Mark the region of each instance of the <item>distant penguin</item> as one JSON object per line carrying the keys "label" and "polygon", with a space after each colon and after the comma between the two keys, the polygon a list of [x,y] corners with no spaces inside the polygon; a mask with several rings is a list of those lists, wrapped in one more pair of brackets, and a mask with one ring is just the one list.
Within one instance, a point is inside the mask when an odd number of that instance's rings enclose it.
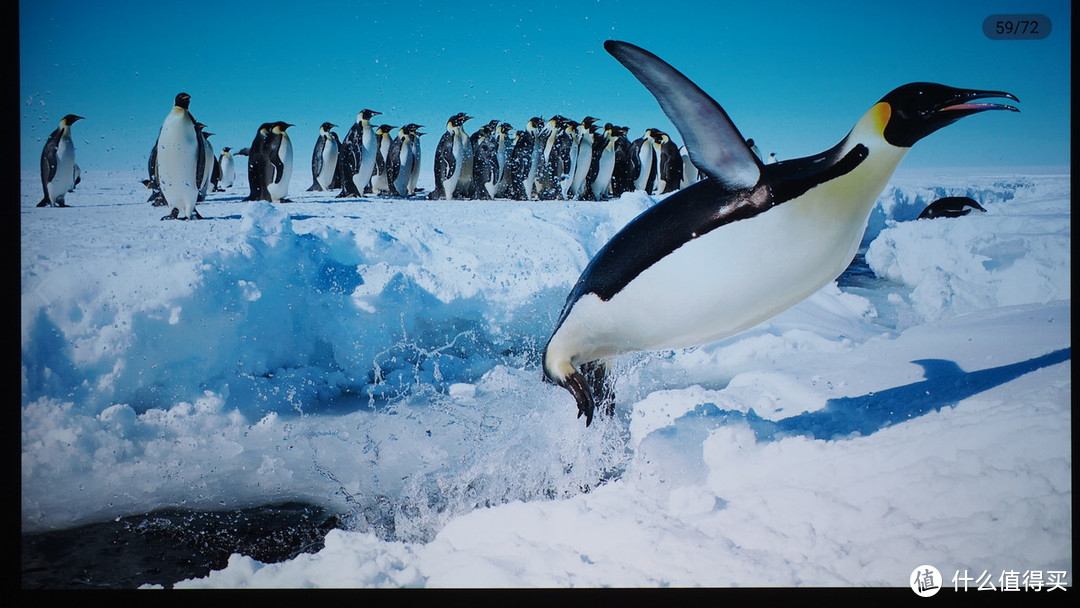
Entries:
{"label": "distant penguin", "polygon": [[970,197],[945,197],[935,201],[926,207],[920,214],[917,219],[954,218],[966,215],[973,210],[977,210],[981,212],[987,211],[980,204]]}
{"label": "distant penguin", "polygon": [[320,131],[313,150],[311,166],[312,172],[312,184],[307,191],[325,191],[330,189],[338,163],[339,145],[336,135],[331,131],[337,125],[325,121],[320,127]]}
{"label": "distant penguin", "polygon": [[618,127],[617,136],[614,146],[615,150],[615,157],[610,191],[613,197],[620,197],[623,193],[633,191],[637,172],[634,167],[636,156],[633,150],[632,144],[627,136],[630,127],[622,126]]}
{"label": "distant penguin", "polygon": [[752,138],[746,140],[746,144],[753,153],[758,159],[759,161],[763,158],[761,153],[759,149]]}
{"label": "distant penguin", "polygon": [[577,145],[573,151],[574,162],[572,175],[568,194],[571,198],[582,199],[587,197],[587,187],[586,180],[592,168],[595,144],[600,143],[606,143],[603,134],[595,124],[597,119],[587,115],[579,125],[579,139]]}
{"label": "distant penguin", "polygon": [[494,199],[498,189],[501,176],[501,168],[499,162],[500,130],[497,121],[494,129],[489,124],[481,128],[484,132],[475,145],[473,176],[473,197],[479,199]]}
{"label": "distant penguin", "polygon": [[365,108],[358,114],[355,122],[342,142],[339,154],[339,161],[341,168],[342,190],[338,197],[361,197],[369,186],[371,175],[374,169],[377,140],[374,129],[371,125],[371,119],[381,113]]}
{"label": "distant penguin", "polygon": [[215,157],[212,146],[209,142],[209,138],[212,134],[205,131],[205,124],[196,122],[196,130],[201,151],[201,156],[198,160],[196,173],[199,186],[198,202],[203,202],[210,188]]}
{"label": "distant penguin", "polygon": [[463,113],[457,113],[448,119],[445,130],[441,137],[434,154],[434,167],[435,187],[430,195],[432,199],[443,198],[453,200],[457,189],[466,155],[469,153],[469,137],[464,131],[463,126],[465,122],[472,118]]}
{"label": "distant penguin", "polygon": [[221,178],[218,185],[223,189],[227,189],[233,186],[235,179],[235,174],[234,159],[231,153],[231,147],[223,147],[218,160],[221,172]]}
{"label": "distant penguin", "polygon": [[629,352],[679,349],[723,339],[768,319],[808,297],[836,279],[847,268],[858,249],[876,201],[906,153],[917,141],[964,117],[991,110],[1017,111],[1015,107],[981,101],[991,97],[1016,98],[1005,92],[955,88],[931,83],[910,83],[894,89],[870,107],[838,144],[813,156],[766,165],[753,153],[722,107],[680,72],[643,48],[609,39],[603,46],[651,92],[683,138],[697,167],[708,179],[660,200],[628,223],[592,258],[568,295],[541,359],[545,378],[569,391],[588,425],[597,406],[610,413],[613,403],[604,371],[610,359]]}
{"label": "distant penguin", "polygon": [[393,140],[394,127],[384,124],[375,129],[377,142],[376,149],[375,167],[374,167],[371,180],[371,193],[376,196],[389,193],[389,188],[386,170],[387,157]]}
{"label": "distant penguin", "polygon": [[195,126],[195,121],[189,111],[190,95],[181,92],[175,97],[174,106],[165,119],[159,133],[157,147],[155,172],[163,195],[167,203],[172,209],[171,214],[161,219],[181,219],[202,218],[195,209],[199,194],[198,169],[203,157],[200,139]]}
{"label": "distant penguin", "polygon": [[591,161],[591,168],[585,184],[587,189],[584,194],[593,200],[605,200],[612,191],[612,182],[616,161],[616,146],[620,138],[626,134],[624,130],[607,122],[604,128],[600,139],[593,144],[593,157]]}
{"label": "distant penguin", "polygon": [[542,147],[535,185],[537,197],[542,200],[553,200],[561,197],[561,184],[564,171],[564,159],[568,157],[571,140],[567,140],[566,131],[568,119],[559,115],[555,115],[547,120],[541,132]]}
{"label": "distant penguin", "polygon": [[466,139],[466,147],[463,153],[463,163],[455,194],[456,198],[474,198],[476,194],[474,187],[474,170],[476,159],[476,150],[482,139],[486,137],[493,132],[499,120],[492,120],[475,131]]}
{"label": "distant penguin", "polygon": [[534,184],[539,163],[539,133],[543,120],[538,117],[532,117],[527,121],[525,129],[519,132],[515,138],[514,145],[509,154],[510,185],[508,194],[511,199],[518,200],[527,200],[532,198]]}
{"label": "distant penguin", "polygon": [[419,131],[420,125],[411,125],[411,132],[413,136],[408,143],[412,150],[412,155],[414,160],[409,175],[406,195],[410,196],[419,191],[417,185],[420,176],[422,155],[420,139],[425,133]]}
{"label": "distant penguin", "polygon": [[211,182],[211,190],[214,192],[221,192],[225,190],[221,186],[222,176],[222,172],[220,164],[220,160],[218,156],[212,156],[213,167],[210,180]]}
{"label": "distant penguin", "polygon": [[680,147],[679,151],[683,164],[683,176],[681,181],[680,188],[686,188],[699,180],[699,173],[689,156],[686,146]]}
{"label": "distant penguin", "polygon": [[71,125],[84,117],[70,114],[62,118],[57,129],[52,132],[43,147],[40,164],[42,185],[44,195],[37,207],[52,206],[65,207],[65,195],[75,186],[75,150],[71,137]]}
{"label": "distant penguin", "polygon": [[419,159],[416,155],[416,150],[412,141],[418,137],[417,131],[421,126],[410,123],[398,129],[397,135],[391,143],[387,153],[386,166],[388,189],[392,196],[410,197],[414,189],[410,189],[409,184],[410,178],[415,169],[419,164]]}
{"label": "distant penguin", "polygon": [[497,128],[495,136],[496,142],[496,161],[498,165],[499,174],[497,180],[494,196],[497,198],[505,198],[509,195],[511,173],[509,169],[510,159],[513,144],[512,137],[514,131],[512,125],[506,122],[502,122]]}
{"label": "distant penguin", "polygon": [[668,134],[658,130],[653,133],[657,138],[654,144],[657,161],[656,194],[667,194],[680,188],[684,169],[682,159],[677,146],[671,140]]}
{"label": "distant penguin", "polygon": [[247,171],[249,186],[249,194],[244,200],[248,201],[259,200],[270,200],[266,188],[268,180],[268,170],[272,173],[272,169],[268,168],[266,142],[275,123],[263,123],[258,129],[255,137],[250,147],[241,150],[236,154],[248,156]]}
{"label": "distant penguin", "polygon": [[272,173],[268,173],[268,179],[266,189],[270,202],[291,202],[287,197],[292,170],[293,160],[293,147],[286,130],[293,125],[282,121],[273,123],[266,145],[266,156],[269,167],[272,168]]}
{"label": "distant penguin", "polygon": [[634,176],[634,189],[652,195],[656,177],[656,156],[654,146],[655,140],[653,136],[654,129],[650,128],[645,130],[645,135],[633,141],[631,147],[633,155],[631,159]]}
{"label": "distant penguin", "polygon": [[776,153],[770,153],[768,158],[766,159],[765,164],[773,164],[777,162],[778,162],[778,160],[775,154]]}

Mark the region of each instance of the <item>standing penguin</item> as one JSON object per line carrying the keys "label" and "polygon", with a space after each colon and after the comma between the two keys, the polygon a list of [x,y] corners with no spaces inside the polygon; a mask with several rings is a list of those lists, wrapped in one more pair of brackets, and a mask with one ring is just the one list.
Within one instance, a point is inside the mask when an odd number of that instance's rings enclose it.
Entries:
{"label": "standing penguin", "polygon": [[681,146],[679,150],[683,165],[683,176],[681,181],[680,188],[685,188],[695,183],[700,179],[698,170],[691,160],[688,152],[685,146]]}
{"label": "standing penguin", "polygon": [[628,43],[608,40],[604,47],[648,88],[683,137],[692,159],[708,178],[659,201],[621,229],[590,262],[571,291],[542,357],[545,378],[569,390],[588,425],[598,401],[610,412],[610,385],[603,380],[606,359],[628,352],[683,348],[723,339],[771,317],[805,299],[841,274],[857,252],[875,202],[901,160],[918,140],[966,116],[990,110],[1017,111],[1015,107],[975,101],[991,97],[1017,98],[1005,92],[955,88],[931,83],[912,83],[895,88],[872,106],[837,145],[813,156],[766,165],[754,154],[720,105],[677,70],[647,51]]}
{"label": "standing penguin", "polygon": [[162,194],[173,211],[162,219],[181,219],[202,218],[195,209],[199,194],[198,169],[203,157],[203,151],[193,118],[189,111],[190,95],[180,92],[175,98],[174,106],[165,119],[159,133],[155,158],[156,164],[155,173],[159,182]]}
{"label": "standing penguin", "polygon": [[269,169],[266,187],[266,192],[271,202],[290,202],[287,197],[293,162],[293,148],[286,130],[293,125],[282,121],[274,122],[266,142],[266,157]]}
{"label": "standing penguin", "polygon": [[338,163],[339,145],[336,134],[331,130],[337,125],[325,121],[320,127],[319,135],[314,146],[311,163],[312,173],[312,184],[307,191],[325,191],[330,189]]}
{"label": "standing penguin", "polygon": [[250,147],[241,150],[236,154],[248,156],[247,170],[249,185],[249,195],[243,200],[247,201],[260,200],[269,200],[269,196],[266,191],[268,170],[272,171],[268,166],[266,144],[275,123],[263,123],[258,129],[255,137]]}
{"label": "standing penguin", "polygon": [[579,125],[579,140],[573,152],[574,164],[568,196],[577,199],[587,198],[587,189],[586,180],[593,168],[592,164],[595,144],[607,143],[603,134],[595,124],[597,119],[587,115]]}
{"label": "standing penguin", "polygon": [[413,136],[406,144],[411,148],[413,160],[406,187],[406,196],[411,196],[418,191],[417,184],[420,175],[421,165],[421,152],[420,137],[425,134],[418,130],[422,126],[413,124],[411,127],[411,132]]}
{"label": "standing penguin", "polygon": [[441,198],[452,201],[460,180],[465,158],[469,151],[469,137],[465,133],[463,127],[464,123],[471,118],[464,113],[459,113],[450,117],[447,122],[445,131],[441,137],[434,154],[434,169],[435,187],[430,196],[434,199]]}
{"label": "standing penguin", "polygon": [[371,119],[381,112],[364,109],[357,116],[355,123],[350,129],[342,143],[339,155],[341,170],[342,190],[338,197],[361,197],[368,187],[375,163],[375,154],[377,147],[377,140],[374,129],[371,125]]}
{"label": "standing penguin", "polygon": [[398,134],[391,143],[387,153],[386,166],[386,175],[389,193],[393,196],[409,197],[412,193],[408,185],[410,177],[414,167],[418,162],[412,140],[417,137],[416,132],[420,125],[410,123],[398,129]]}
{"label": "standing penguin", "polygon": [[205,131],[205,125],[197,122],[196,128],[201,154],[198,160],[196,173],[199,186],[198,202],[204,201],[211,183],[215,157],[212,146],[209,142],[209,137],[213,134]]}
{"label": "standing penguin", "polygon": [[626,134],[624,130],[611,124],[607,123],[599,137],[594,139],[590,168],[585,180],[581,197],[599,201],[605,199],[611,191],[612,178],[614,173],[616,154],[616,145],[620,137]]}
{"label": "standing penguin", "polygon": [[491,125],[484,125],[482,129],[483,133],[478,139],[474,147],[473,188],[473,198],[494,199],[499,183],[501,172],[498,155],[500,143],[498,126],[496,120],[496,126],[493,130]]}
{"label": "standing penguin", "polygon": [[611,195],[619,198],[623,193],[633,191],[636,174],[634,163],[636,156],[633,151],[632,144],[627,136],[630,127],[623,126],[618,128],[615,146],[615,157],[611,185]]}
{"label": "standing penguin", "polygon": [[655,140],[654,147],[657,168],[656,189],[656,194],[667,194],[680,188],[683,174],[683,162],[677,146],[671,140],[667,133],[654,129],[654,136]]}
{"label": "standing penguin", "polygon": [[510,181],[511,173],[509,169],[509,160],[513,144],[511,138],[514,132],[512,125],[506,122],[502,122],[498,127],[496,133],[496,159],[499,169],[499,173],[494,195],[496,198],[504,198],[508,196],[510,185]]}
{"label": "standing penguin", "polygon": [[371,180],[371,193],[376,196],[385,193],[389,191],[386,169],[387,158],[390,147],[393,141],[392,133],[395,128],[390,125],[382,125],[375,130],[377,142],[375,164]]}
{"label": "standing penguin", "polygon": [[532,117],[527,122],[525,128],[517,134],[513,147],[510,152],[509,159],[510,182],[509,197],[515,200],[527,200],[531,198],[538,167],[540,154],[538,137],[540,128],[543,123],[542,119],[538,117]]}
{"label": "standing penguin", "polygon": [[75,151],[71,136],[71,126],[83,117],[70,114],[62,118],[57,129],[52,132],[43,147],[40,164],[42,185],[44,194],[42,201],[37,204],[38,207],[51,206],[64,207],[66,193],[73,188],[75,183]]}
{"label": "standing penguin", "polygon": [[231,147],[222,147],[222,151],[218,159],[221,175],[219,185],[222,190],[231,188],[235,180],[235,173],[234,160],[231,151]]}
{"label": "standing penguin", "polygon": [[656,172],[656,156],[654,148],[655,139],[653,135],[656,130],[651,128],[645,130],[644,136],[635,140],[631,144],[632,155],[631,160],[634,177],[634,189],[651,195],[655,184]]}

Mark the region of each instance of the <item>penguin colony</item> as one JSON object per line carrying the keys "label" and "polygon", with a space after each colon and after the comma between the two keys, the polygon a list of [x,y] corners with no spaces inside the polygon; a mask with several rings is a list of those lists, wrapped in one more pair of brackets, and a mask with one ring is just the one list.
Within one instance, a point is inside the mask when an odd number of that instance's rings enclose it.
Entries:
{"label": "penguin colony", "polygon": [[[1013,106],[975,101],[993,97],[1017,100],[1007,92],[956,88],[930,83],[911,83],[896,88],[873,105],[838,144],[820,154],[790,160],[764,159],[754,142],[743,137],[720,105],[680,72],[651,53],[628,43],[608,40],[604,48],[646,86],[685,140],[680,149],[665,132],[651,127],[631,142],[626,128],[585,116],[580,122],[561,116],[530,118],[521,130],[494,119],[469,134],[464,125],[473,118],[462,112],[449,116],[434,152],[434,186],[429,199],[602,200],[632,191],[669,195],[631,221],[594,256],[570,292],[542,355],[543,378],[568,390],[589,426],[596,410],[611,414],[614,401],[607,368],[611,358],[630,352],[690,347],[725,338],[780,313],[837,278],[852,260],[862,238],[871,209],[904,155],[917,141],[963,117],[990,110],[1019,111]],[[410,197],[418,194],[421,125],[373,125],[380,112],[364,109],[339,143],[333,122],[323,122],[311,157],[312,191],[340,190],[339,197],[385,196]],[[195,206],[208,192],[230,188],[235,178],[230,147],[215,158],[206,127],[190,115],[190,96],[180,92],[163,123],[148,162],[150,201],[172,208],[164,219],[200,218]],[[287,122],[262,123],[250,146],[234,153],[248,158],[249,199],[286,203],[294,156]],[[68,114],[46,142],[40,162],[44,197],[39,206],[61,206],[78,179],[70,126],[82,117]],[[923,216],[954,217],[982,207],[973,201],[950,199],[933,204]]]}

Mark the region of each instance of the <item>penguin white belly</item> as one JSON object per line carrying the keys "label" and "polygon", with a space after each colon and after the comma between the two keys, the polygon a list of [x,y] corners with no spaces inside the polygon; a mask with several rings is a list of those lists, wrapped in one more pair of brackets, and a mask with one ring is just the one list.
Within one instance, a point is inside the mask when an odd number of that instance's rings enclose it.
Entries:
{"label": "penguin white belly", "polygon": [[868,217],[880,189],[873,192],[854,210],[829,209],[836,199],[825,184],[797,201],[788,202],[754,217],[732,223],[690,241],[645,270],[606,303],[594,294],[583,295],[575,304],[548,349],[554,352],[574,353],[573,362],[596,360],[631,351],[681,348],[716,341],[753,326],[794,305],[840,275],[854,256],[863,235]]}
{"label": "penguin white belly", "polygon": [[645,190],[651,170],[653,162],[653,153],[651,145],[645,142],[641,146],[638,153],[640,164],[640,172],[634,182],[634,190]]}
{"label": "penguin white belly", "polygon": [[69,137],[61,137],[57,145],[57,163],[56,172],[52,180],[47,183],[48,195],[50,201],[62,200],[65,196],[74,186],[75,174],[75,156],[73,143]]}
{"label": "penguin white belly", "polygon": [[358,171],[353,177],[354,183],[357,187],[358,192],[362,195],[370,182],[374,168],[377,145],[374,135],[369,136],[365,131],[363,140],[361,164]]}
{"label": "penguin white belly", "polygon": [[293,160],[293,151],[291,141],[287,134],[283,133],[281,142],[278,151],[278,156],[281,161],[283,166],[280,180],[267,184],[267,190],[271,197],[271,201],[275,202],[279,201],[287,196],[291,176]]}
{"label": "penguin white belly", "polygon": [[186,112],[173,110],[166,118],[159,135],[157,154],[157,173],[162,194],[170,206],[178,210],[178,216],[182,218],[190,218],[193,214],[199,191],[197,180],[197,163],[201,148],[198,141],[193,123],[187,117]]}
{"label": "penguin white belly", "polygon": [[407,196],[414,194],[419,177],[421,160],[419,144],[414,142],[410,147],[410,166],[408,182],[406,188]]}
{"label": "penguin white belly", "polygon": [[317,177],[317,181],[324,191],[329,189],[336,168],[338,156],[338,147],[336,142],[332,139],[328,139],[323,146],[322,155],[322,169]]}
{"label": "penguin white belly", "polygon": [[399,169],[393,185],[398,194],[404,196],[411,194],[408,189],[408,185],[412,171],[412,155],[410,146],[407,144],[401,146],[398,155]]}
{"label": "penguin white belly", "polygon": [[446,200],[452,200],[463,170],[464,158],[464,149],[460,137],[455,136],[453,140],[452,154],[454,158],[455,162],[454,170],[448,179],[443,184]]}
{"label": "penguin white belly", "polygon": [[615,155],[613,150],[605,149],[599,160],[598,173],[592,185],[592,194],[596,200],[601,200],[607,193],[609,189],[615,161]]}
{"label": "penguin white belly", "polygon": [[232,187],[235,179],[235,169],[231,155],[225,155],[220,160],[222,174],[221,181],[221,187],[226,188]]}

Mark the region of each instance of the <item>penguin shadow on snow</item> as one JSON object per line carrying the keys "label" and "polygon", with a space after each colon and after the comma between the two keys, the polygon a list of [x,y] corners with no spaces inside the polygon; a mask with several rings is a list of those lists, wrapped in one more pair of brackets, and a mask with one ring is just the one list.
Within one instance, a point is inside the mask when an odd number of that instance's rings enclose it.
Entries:
{"label": "penguin shadow on snow", "polygon": [[702,404],[680,418],[715,418],[723,425],[745,422],[754,433],[757,441],[775,441],[786,437],[803,436],[812,439],[831,440],[870,435],[883,429],[947,407],[953,407],[966,398],[1005,384],[1025,374],[1071,360],[1071,346],[1032,359],[976,371],[965,371],[951,360],[927,359],[912,361],[924,369],[924,380],[858,396],[829,399],[821,410],[803,413],[776,421],[763,419],[752,408],[746,413],[721,409],[712,403]]}

